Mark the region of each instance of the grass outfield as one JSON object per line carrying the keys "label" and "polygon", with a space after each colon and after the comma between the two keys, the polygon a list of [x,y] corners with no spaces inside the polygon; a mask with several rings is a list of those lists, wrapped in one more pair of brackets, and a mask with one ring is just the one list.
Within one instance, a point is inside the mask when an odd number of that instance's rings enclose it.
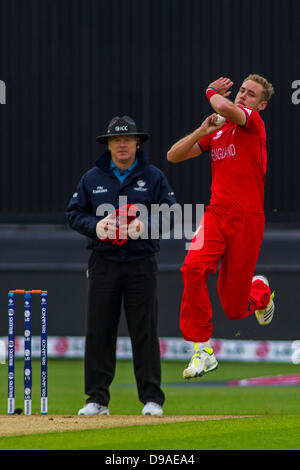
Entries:
{"label": "grass outfield", "polygon": [[124,450],[147,450],[151,451],[160,450],[289,450],[300,450],[300,429],[299,416],[269,416],[261,418],[246,418],[238,420],[206,421],[199,423],[183,423],[116,428],[97,430],[75,431],[71,432],[0,438],[0,450],[112,450],[116,452]]}
{"label": "grass outfield", "polygon": [[[300,367],[292,364],[283,364],[221,363],[216,371],[200,379],[185,383],[181,377],[185,362],[163,362],[163,388],[167,398],[164,407],[164,415],[225,415],[248,416],[241,419],[227,419],[223,420],[149,425],[45,434],[36,434],[28,436],[0,437],[0,450],[31,449],[40,450],[53,449],[158,450],[247,449],[275,449],[300,450],[300,387],[294,386],[270,387],[231,387],[224,385],[228,380],[284,374],[300,374]],[[85,399],[83,392],[83,360],[50,360],[48,384],[49,392],[49,414],[66,415],[76,415],[79,408],[83,406]],[[116,376],[111,389],[110,413],[116,415],[140,415],[142,404],[138,401],[131,361],[118,361]],[[7,414],[7,366],[3,364],[0,368],[0,415]],[[39,361],[33,361],[33,413],[39,413],[40,396],[39,381],[40,368]],[[17,359],[16,364],[17,377],[16,382],[16,407],[23,407],[23,381],[22,377],[23,361]]]}

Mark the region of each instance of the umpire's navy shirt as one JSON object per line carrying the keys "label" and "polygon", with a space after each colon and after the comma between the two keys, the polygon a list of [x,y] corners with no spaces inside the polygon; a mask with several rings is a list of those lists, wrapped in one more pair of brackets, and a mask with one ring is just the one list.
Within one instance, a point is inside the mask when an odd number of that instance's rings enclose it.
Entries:
{"label": "umpire's navy shirt", "polygon": [[[106,258],[123,261],[139,259],[152,255],[159,250],[159,239],[150,239],[151,225],[150,215],[151,211],[151,204],[161,205],[166,204],[170,207],[176,203],[176,199],[164,173],[159,169],[150,163],[146,155],[142,150],[138,149],[136,155],[137,164],[131,171],[124,181],[120,182],[111,168],[111,154],[109,150],[96,160],[95,165],[83,175],[73,196],[67,207],[66,214],[70,227],[89,238],[87,248],[102,253]],[[128,204],[142,204],[147,207],[149,216],[147,223],[149,235],[147,239],[139,238],[135,240],[130,239],[122,246],[114,245],[109,241],[101,241],[96,234],[96,225],[107,213],[101,216],[96,216],[97,208],[103,204],[111,204],[115,208],[119,208],[119,196],[126,196]],[[161,234],[161,219],[159,230]]]}

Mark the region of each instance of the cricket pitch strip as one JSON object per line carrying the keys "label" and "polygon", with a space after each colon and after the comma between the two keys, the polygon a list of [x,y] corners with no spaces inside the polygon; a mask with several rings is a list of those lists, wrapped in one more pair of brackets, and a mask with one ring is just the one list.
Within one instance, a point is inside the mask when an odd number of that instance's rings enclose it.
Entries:
{"label": "cricket pitch strip", "polygon": [[61,432],[78,430],[97,429],[131,426],[148,425],[195,421],[201,421],[248,418],[253,416],[216,415],[172,415],[158,416],[126,415],[105,415],[87,416],[69,415],[32,415],[28,416],[22,415],[0,415],[0,437],[11,436]]}

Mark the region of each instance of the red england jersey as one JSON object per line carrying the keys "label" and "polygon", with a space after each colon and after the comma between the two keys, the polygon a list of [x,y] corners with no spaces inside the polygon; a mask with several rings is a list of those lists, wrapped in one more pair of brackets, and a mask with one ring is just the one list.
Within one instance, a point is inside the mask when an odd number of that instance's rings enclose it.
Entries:
{"label": "red england jersey", "polygon": [[211,155],[212,181],[210,205],[221,205],[238,209],[242,211],[260,213],[264,211],[264,196],[265,176],[267,164],[266,139],[265,126],[258,112],[245,107],[242,107],[246,115],[246,124],[243,126],[227,121],[223,127],[200,140],[199,145],[203,152],[210,151]]}

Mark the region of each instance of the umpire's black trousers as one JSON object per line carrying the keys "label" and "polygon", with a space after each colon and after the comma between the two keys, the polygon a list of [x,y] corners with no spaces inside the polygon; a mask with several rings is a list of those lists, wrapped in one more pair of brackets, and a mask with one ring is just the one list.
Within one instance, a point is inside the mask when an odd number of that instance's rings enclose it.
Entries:
{"label": "umpire's black trousers", "polygon": [[110,398],[109,387],[114,377],[116,364],[116,345],[122,300],[123,300],[127,323],[132,345],[134,370],[139,398],[142,403],[152,401],[162,405],[164,401],[164,395],[160,387],[161,381],[161,371],[160,352],[157,331],[157,318],[158,314],[157,301],[157,264],[154,256],[130,262],[121,262],[105,259],[103,255],[93,251],[90,257],[88,270],[89,276],[88,305],[86,333],[85,360],[85,392],[88,396],[87,402],[94,402],[107,406]]}

